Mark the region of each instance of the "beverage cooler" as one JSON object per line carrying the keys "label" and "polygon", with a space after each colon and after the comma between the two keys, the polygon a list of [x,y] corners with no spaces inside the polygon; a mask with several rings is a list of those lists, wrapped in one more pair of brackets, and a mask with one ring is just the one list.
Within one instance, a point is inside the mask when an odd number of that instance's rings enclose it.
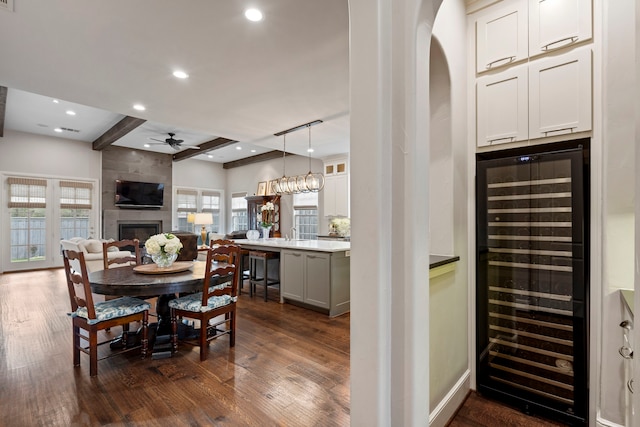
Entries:
{"label": "beverage cooler", "polygon": [[487,153],[477,155],[477,382],[479,392],[520,408],[526,412],[533,412],[574,425],[585,425],[588,417],[588,232],[588,139],[574,142]]}

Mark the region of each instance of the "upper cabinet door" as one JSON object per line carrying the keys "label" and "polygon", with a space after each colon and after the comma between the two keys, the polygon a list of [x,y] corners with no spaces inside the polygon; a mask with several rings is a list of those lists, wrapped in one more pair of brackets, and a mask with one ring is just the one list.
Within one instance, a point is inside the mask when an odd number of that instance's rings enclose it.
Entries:
{"label": "upper cabinet door", "polygon": [[592,38],[592,0],[530,0],[529,21],[529,56],[533,57],[557,49],[581,42]]}
{"label": "upper cabinet door", "polygon": [[542,58],[529,64],[529,135],[531,139],[591,130],[592,95],[591,68],[591,50],[587,48],[582,48],[556,57]]}
{"label": "upper cabinet door", "polygon": [[491,76],[485,76],[477,80],[477,102],[476,107],[477,129],[477,146],[481,147],[518,141],[527,139],[528,133],[527,66],[521,65]]}
{"label": "upper cabinet door", "polygon": [[479,18],[476,22],[476,52],[477,72],[480,73],[526,59],[528,55],[527,5],[525,0],[517,0],[503,7],[493,10],[488,14]]}

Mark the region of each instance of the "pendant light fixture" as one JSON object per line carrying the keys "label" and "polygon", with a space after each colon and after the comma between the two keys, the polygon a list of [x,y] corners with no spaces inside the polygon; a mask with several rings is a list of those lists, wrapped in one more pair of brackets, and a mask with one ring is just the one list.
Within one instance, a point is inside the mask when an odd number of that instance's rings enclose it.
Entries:
{"label": "pendant light fixture", "polygon": [[318,192],[323,189],[325,182],[324,175],[321,173],[312,173],[311,170],[311,125],[308,126],[309,136],[308,152],[309,164],[309,171],[305,178],[305,184],[306,192]]}
{"label": "pendant light fixture", "polygon": [[[283,135],[283,176],[275,181],[274,190],[278,195],[295,194],[305,192],[317,192],[323,189],[324,185],[324,175],[321,173],[311,173],[311,126],[322,123],[322,120],[317,120],[274,134],[276,136]],[[309,129],[308,155],[309,163],[309,172],[305,175],[291,176],[287,177],[285,168],[286,146],[286,134],[295,131],[299,130],[306,127]]]}

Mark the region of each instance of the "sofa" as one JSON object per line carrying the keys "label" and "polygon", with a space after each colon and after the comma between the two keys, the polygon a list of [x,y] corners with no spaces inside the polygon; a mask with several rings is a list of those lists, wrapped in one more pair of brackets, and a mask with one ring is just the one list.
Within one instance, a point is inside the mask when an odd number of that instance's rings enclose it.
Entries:
{"label": "sofa", "polygon": [[[84,255],[87,269],[89,273],[94,271],[103,270],[104,268],[103,257],[103,242],[107,240],[91,239],[87,239],[79,237],[75,237],[67,240],[61,240],[60,242],[62,250],[72,250],[78,252],[82,252]],[[132,255],[130,251],[121,251],[114,247],[113,250],[108,250],[108,258],[111,259],[130,256]],[[76,270],[76,266],[71,266]]]}

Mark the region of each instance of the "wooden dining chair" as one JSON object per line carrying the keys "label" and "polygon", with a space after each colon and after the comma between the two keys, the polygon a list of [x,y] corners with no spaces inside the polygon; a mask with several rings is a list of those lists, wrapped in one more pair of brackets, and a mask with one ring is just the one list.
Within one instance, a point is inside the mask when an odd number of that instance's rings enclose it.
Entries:
{"label": "wooden dining chair", "polygon": [[[239,270],[240,274],[238,276],[238,294],[241,294],[243,286],[245,280],[250,278],[250,272],[248,267],[247,269],[249,258],[249,250],[241,248],[240,247]],[[212,248],[219,245],[233,245],[236,243],[232,240],[228,239],[212,239],[210,242],[210,247]]]}
{"label": "wooden dining chair", "polygon": [[[141,265],[141,256],[140,243],[138,239],[129,239],[127,240],[123,240],[108,242],[103,242],[103,264],[105,269],[130,265]],[[134,248],[133,252],[130,256],[109,258],[108,254],[110,248],[117,248],[118,251],[123,250],[129,250],[131,253],[131,248]]]}
{"label": "wooden dining chair", "polygon": [[[224,245],[208,249],[205,274],[202,291],[194,294],[190,294],[169,301],[171,323],[172,327],[171,339],[173,352],[177,352],[178,338],[178,317],[200,320],[200,330],[197,340],[190,340],[186,339],[182,341],[200,347],[200,361],[207,360],[209,341],[224,335],[229,335],[230,348],[235,345],[236,314],[238,264],[239,258],[239,247],[234,245]],[[220,316],[224,316],[223,320],[215,321],[210,325],[210,320]],[[227,257],[226,262],[219,257]],[[219,328],[224,324],[224,329]]]}
{"label": "wooden dining chair", "polygon": [[[98,346],[112,342],[109,340],[98,342],[98,331],[117,326],[122,326],[123,349],[119,351],[113,351],[102,359],[141,347],[142,358],[146,357],[148,342],[148,312],[151,304],[140,299],[131,297],[121,297],[107,301],[94,303],[89,282],[84,253],[67,250],[63,250],[63,258],[72,312],[68,314],[72,317],[73,333],[73,360],[74,366],[80,366],[80,352],[88,353],[90,360],[90,376],[97,376]],[[126,342],[129,323],[135,321],[139,321],[143,324],[141,330],[142,336],[141,345],[128,347]],[[72,269],[71,264],[77,265],[78,269]],[[87,345],[83,345],[82,340],[86,341]]]}

